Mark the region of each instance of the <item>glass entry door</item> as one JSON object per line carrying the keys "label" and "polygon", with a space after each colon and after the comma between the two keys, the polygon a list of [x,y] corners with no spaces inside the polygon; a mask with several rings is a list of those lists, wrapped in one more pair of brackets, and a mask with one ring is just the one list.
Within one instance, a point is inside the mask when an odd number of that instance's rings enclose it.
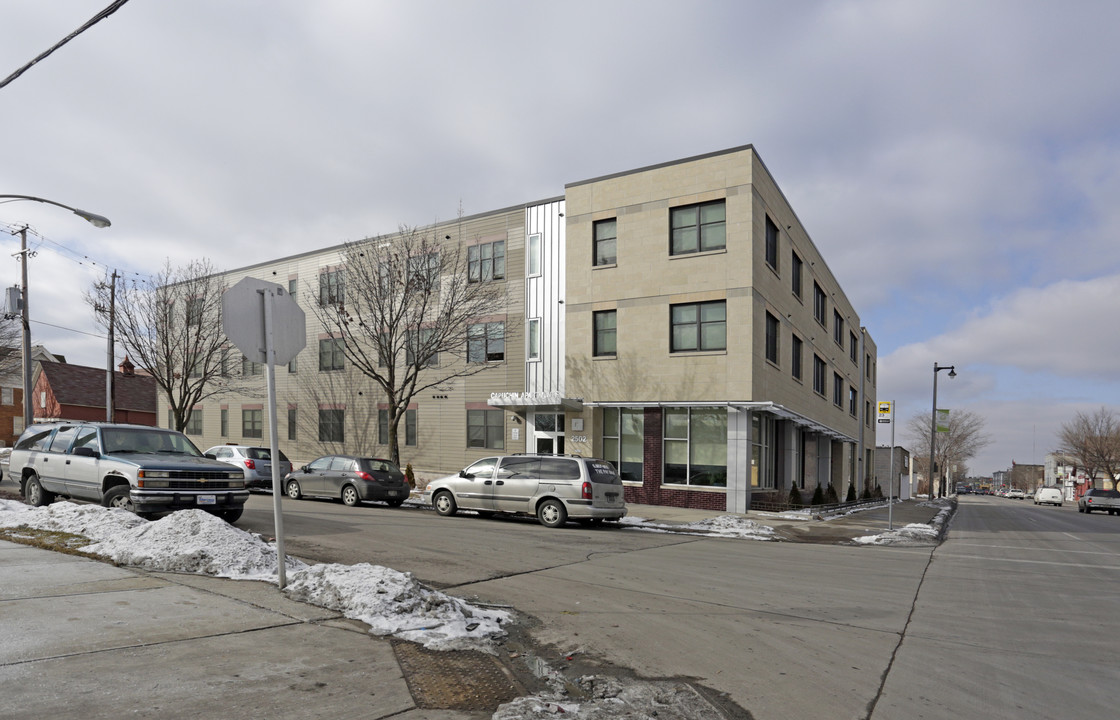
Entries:
{"label": "glass entry door", "polygon": [[529,419],[532,424],[536,452],[543,453],[563,454],[565,450],[564,435],[564,413],[557,413],[534,412]]}

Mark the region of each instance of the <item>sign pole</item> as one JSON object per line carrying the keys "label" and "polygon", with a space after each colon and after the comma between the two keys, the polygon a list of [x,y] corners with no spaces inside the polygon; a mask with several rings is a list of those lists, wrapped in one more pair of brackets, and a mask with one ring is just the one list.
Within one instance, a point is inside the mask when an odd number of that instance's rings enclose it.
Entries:
{"label": "sign pole", "polygon": [[888,482],[888,530],[893,530],[893,487],[895,479],[894,470],[895,448],[895,424],[893,420],[894,401],[879,401],[877,409],[877,422],[881,424],[889,424],[891,428],[890,467]]}
{"label": "sign pole", "polygon": [[278,586],[282,591],[286,586],[286,557],[283,533],[283,526],[281,506],[280,457],[278,442],[275,381],[274,367],[275,361],[273,318],[273,292],[269,289],[261,289],[257,291],[261,298],[263,314],[263,322],[265,345],[264,352],[266,363],[266,380],[268,403],[272,485],[274,504],[274,517],[277,553],[278,557]]}

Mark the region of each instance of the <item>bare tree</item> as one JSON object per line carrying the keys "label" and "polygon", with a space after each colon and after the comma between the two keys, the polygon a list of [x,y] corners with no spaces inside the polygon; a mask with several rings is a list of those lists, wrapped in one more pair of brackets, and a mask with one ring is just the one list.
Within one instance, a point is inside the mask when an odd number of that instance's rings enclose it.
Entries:
{"label": "bare tree", "polygon": [[[992,442],[984,430],[985,418],[971,411],[952,411],[949,416],[948,431],[937,433],[937,442],[934,457],[934,473],[927,473],[927,477],[937,477],[932,489],[939,489],[939,494],[943,496],[946,492],[946,474],[954,465],[962,475],[967,469],[966,462]],[[906,426],[906,431],[912,447],[930,448],[931,419],[929,415],[919,414],[911,417]],[[916,466],[929,469],[928,456],[914,455]]]}
{"label": "bare tree", "polygon": [[398,426],[414,396],[454,378],[470,376],[494,367],[489,361],[505,355],[505,338],[511,334],[513,318],[505,318],[505,283],[488,281],[502,276],[495,273],[492,257],[488,266],[479,258],[472,263],[462,238],[435,238],[436,227],[424,230],[402,226],[394,237],[377,237],[347,244],[342,252],[342,268],[320,274],[318,303],[310,307],[330,338],[320,341],[320,354],[343,352],[348,363],[372,380],[384,395],[387,410],[389,447],[392,460],[399,463]]}
{"label": "bare tree", "polygon": [[1120,422],[1114,412],[1102,406],[1099,410],[1089,414],[1077,412],[1072,420],[1062,425],[1059,434],[1058,452],[1070,460],[1072,464],[1084,469],[1091,483],[1099,471],[1107,473],[1114,487],[1120,471]]}
{"label": "bare tree", "polygon": [[134,364],[152,376],[170,404],[175,429],[182,431],[187,426],[194,408],[206,398],[238,389],[230,385],[241,379],[240,355],[233,351],[222,330],[221,311],[224,282],[208,260],[196,260],[180,267],[172,267],[169,261],[155,277],[117,284],[115,302],[110,303],[111,285],[107,282],[97,284],[85,297],[100,325],[106,328],[112,323],[117,339]]}
{"label": "bare tree", "polygon": [[0,315],[0,378],[19,373],[22,368],[22,356],[21,352],[22,334],[22,325],[17,316],[8,316]]}

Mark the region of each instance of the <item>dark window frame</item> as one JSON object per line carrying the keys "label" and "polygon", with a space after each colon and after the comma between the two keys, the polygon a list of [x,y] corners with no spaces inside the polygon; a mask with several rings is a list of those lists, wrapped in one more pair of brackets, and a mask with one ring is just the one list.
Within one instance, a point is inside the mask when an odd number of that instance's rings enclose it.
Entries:
{"label": "dark window frame", "polygon": [[765,354],[766,360],[776,365],[780,365],[780,322],[777,317],[768,311],[765,312]]}
{"label": "dark window frame", "polygon": [[[717,200],[674,207],[669,209],[669,254],[673,257],[726,250],[726,199]],[[704,221],[705,210],[719,206],[722,210],[722,218],[717,221]],[[685,244],[684,239],[688,237],[690,231],[695,233],[695,249],[686,249],[691,243]],[[684,217],[691,211],[695,211],[695,220],[686,222]],[[717,235],[722,238],[718,243],[707,243],[706,238],[710,236],[714,239]]]}
{"label": "dark window frame", "polygon": [[[593,221],[593,266],[609,266],[617,264],[617,217]],[[611,235],[601,234],[601,230],[605,231],[609,227]]]}
{"label": "dark window frame", "polygon": [[[727,327],[728,321],[726,300],[713,301],[675,304],[670,306],[669,320],[670,324],[670,353],[680,353],[719,351],[727,351]],[[677,347],[676,328],[686,328],[695,324],[696,347]],[[713,328],[717,325],[723,325],[723,342],[721,346],[706,346],[704,329]],[[675,311],[687,308],[696,308],[696,321],[684,322],[678,322],[674,320]],[[713,308],[717,306],[724,308],[722,320],[704,320],[704,308]]]}
{"label": "dark window frame", "polygon": [[779,229],[776,223],[767,215],[765,218],[765,261],[775,272],[779,272],[779,255],[780,233]]}
{"label": "dark window frame", "polygon": [[[593,311],[593,357],[617,357],[617,309]],[[612,321],[611,327],[603,327],[602,325],[609,317]],[[609,337],[610,343],[606,342]]]}

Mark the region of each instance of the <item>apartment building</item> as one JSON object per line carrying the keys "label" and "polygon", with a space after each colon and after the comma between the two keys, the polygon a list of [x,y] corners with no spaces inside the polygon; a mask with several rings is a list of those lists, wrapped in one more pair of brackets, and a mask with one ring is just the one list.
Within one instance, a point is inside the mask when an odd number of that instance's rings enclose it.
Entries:
{"label": "apartment building", "polygon": [[[485,371],[452,380],[416,398],[407,415],[400,451],[421,477],[453,472],[489,454],[531,451],[584,454],[606,458],[620,467],[628,501],[744,512],[754,503],[831,483],[841,497],[852,482],[860,493],[873,471],[876,348],[869,334],[752,145],[568,184],[563,196],[459,219],[427,229],[432,236],[467,245],[481,269],[471,281],[499,283],[504,308],[476,322],[488,347],[438,359],[438,363],[486,363]],[[308,315],[308,346],[288,368],[277,368],[278,428],[282,449],[298,463],[329,451],[386,454],[385,411],[374,385],[331,350],[330,335]],[[197,407],[189,431],[203,447],[224,442],[260,442],[267,436],[264,384],[252,388],[254,366],[244,364],[250,386]],[[246,275],[284,284],[301,305],[322,301],[337,273],[344,273],[342,245],[229,271],[224,278],[230,286]]]}

